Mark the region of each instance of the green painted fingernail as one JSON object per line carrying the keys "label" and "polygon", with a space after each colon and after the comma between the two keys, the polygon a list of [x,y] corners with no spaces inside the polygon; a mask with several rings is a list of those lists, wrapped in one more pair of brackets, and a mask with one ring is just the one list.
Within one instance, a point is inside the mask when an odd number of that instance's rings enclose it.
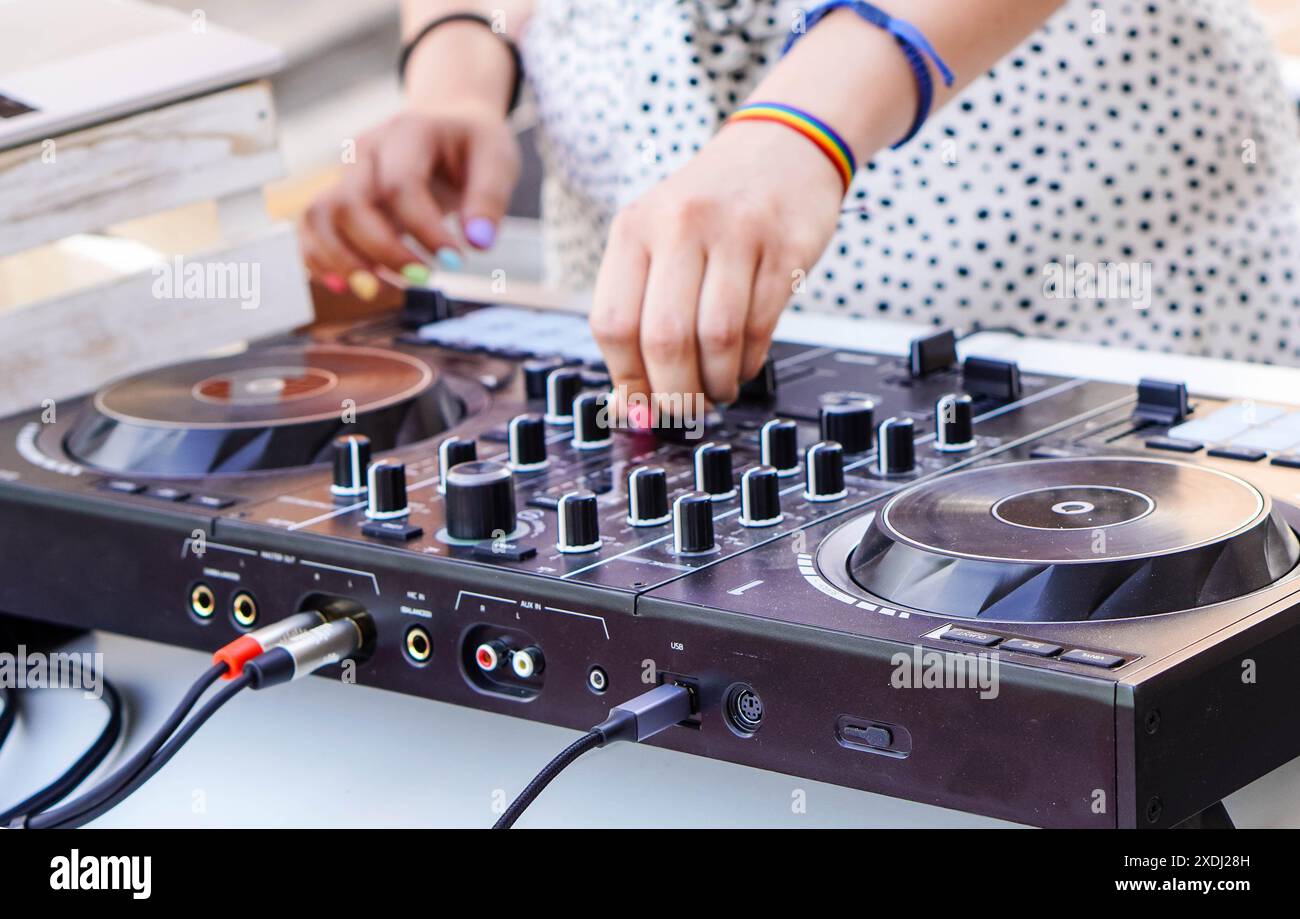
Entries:
{"label": "green painted fingernail", "polygon": [[410,263],[401,268],[401,273],[406,280],[413,284],[422,285],[427,283],[431,276],[431,270],[426,266],[419,263]]}

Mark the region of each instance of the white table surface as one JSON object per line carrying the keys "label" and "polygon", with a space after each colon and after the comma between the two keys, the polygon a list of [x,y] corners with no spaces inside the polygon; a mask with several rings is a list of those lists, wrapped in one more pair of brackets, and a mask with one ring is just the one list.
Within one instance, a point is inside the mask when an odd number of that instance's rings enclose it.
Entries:
{"label": "white table surface", "polygon": [[[486,827],[495,820],[494,802],[511,797],[550,757],[577,736],[573,731],[314,677],[261,693],[244,693],[211,720],[170,764],[127,801],[93,825],[109,827],[449,826]],[[588,754],[568,769],[531,807],[519,826],[596,827],[957,827],[1008,826],[1002,822],[646,746],[620,745]],[[1016,357],[1025,369],[1080,372],[1126,382],[1145,376],[1187,377],[1202,391],[1246,397],[1300,399],[1300,372],[1041,342],[988,333],[964,341],[962,351]],[[45,783],[75,758],[94,736],[103,717],[99,704],[72,691],[26,692],[22,717],[0,755],[0,795],[6,803]],[[204,654],[96,632],[75,644],[104,652],[104,668],[126,695],[132,714],[126,743],[111,759],[118,763],[154,728],[208,661]],[[1296,759],[1230,797],[1225,804],[1240,827],[1300,827],[1300,761]],[[793,315],[785,318],[781,337],[901,352],[917,326]],[[807,808],[800,813],[791,805],[800,791]]]}

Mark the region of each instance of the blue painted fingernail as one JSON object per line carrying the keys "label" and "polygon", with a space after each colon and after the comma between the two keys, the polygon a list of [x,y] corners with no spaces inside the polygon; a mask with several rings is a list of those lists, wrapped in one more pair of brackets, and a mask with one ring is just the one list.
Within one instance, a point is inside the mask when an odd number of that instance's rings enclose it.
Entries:
{"label": "blue painted fingernail", "polygon": [[456,250],[449,247],[445,247],[437,251],[436,255],[440,263],[446,268],[453,271],[458,270],[463,266],[463,261],[460,255]]}
{"label": "blue painted fingernail", "polygon": [[491,220],[484,218],[476,218],[467,222],[465,226],[465,239],[476,247],[482,249],[487,249],[494,245],[496,238],[496,226]]}

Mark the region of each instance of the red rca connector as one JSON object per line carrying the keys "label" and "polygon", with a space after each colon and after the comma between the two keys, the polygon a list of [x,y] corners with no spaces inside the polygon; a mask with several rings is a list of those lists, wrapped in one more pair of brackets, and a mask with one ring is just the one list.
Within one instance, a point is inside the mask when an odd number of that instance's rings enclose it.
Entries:
{"label": "red rca connector", "polygon": [[496,670],[508,654],[508,650],[503,642],[494,640],[480,644],[475,651],[475,662],[482,672],[491,672]]}
{"label": "red rca connector", "polygon": [[241,675],[245,664],[252,659],[281,644],[290,638],[312,629],[326,621],[326,617],[319,611],[305,611],[293,615],[243,635],[216,651],[213,656],[213,664],[225,664],[227,668],[222,679],[231,680]]}

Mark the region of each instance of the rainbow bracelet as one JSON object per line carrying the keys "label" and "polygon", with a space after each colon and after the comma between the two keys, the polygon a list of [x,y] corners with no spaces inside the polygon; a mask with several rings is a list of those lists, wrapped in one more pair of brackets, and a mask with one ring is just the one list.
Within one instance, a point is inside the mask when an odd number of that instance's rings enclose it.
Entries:
{"label": "rainbow bracelet", "polygon": [[728,123],[746,121],[764,121],[778,123],[791,128],[807,137],[826,155],[840,175],[846,194],[851,184],[856,168],[856,160],[849,146],[832,127],[809,113],[788,105],[766,102],[757,102],[741,106],[727,119]]}

